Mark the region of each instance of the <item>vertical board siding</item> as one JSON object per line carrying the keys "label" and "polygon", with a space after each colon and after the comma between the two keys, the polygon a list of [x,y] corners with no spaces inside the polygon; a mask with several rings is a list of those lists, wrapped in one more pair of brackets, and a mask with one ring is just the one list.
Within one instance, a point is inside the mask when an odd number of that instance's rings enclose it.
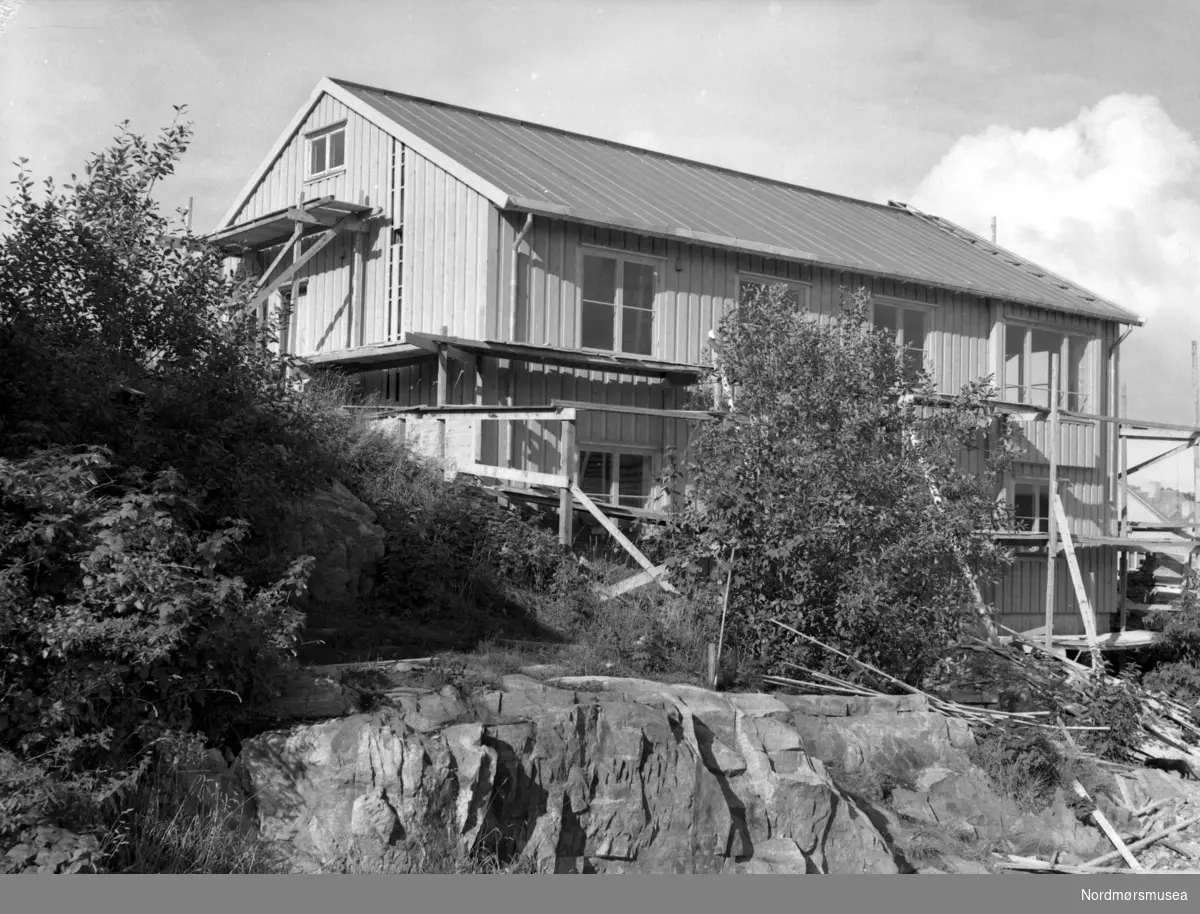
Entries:
{"label": "vertical board siding", "polygon": [[[1000,623],[1018,631],[1028,630],[1044,625],[1044,615],[1047,563],[1045,557],[1017,557],[1008,576],[994,587],[994,606]],[[1097,616],[1097,630],[1102,635],[1109,631],[1111,615],[1118,611],[1116,551],[1111,548],[1077,548],[1077,555],[1086,592]],[[1065,556],[1058,556],[1056,570],[1054,634],[1077,635],[1085,632]]]}
{"label": "vertical board siding", "polygon": [[[297,273],[296,280],[309,280],[308,295],[294,316],[296,354],[305,355],[345,348],[362,343],[370,344],[396,338],[388,329],[387,312],[390,297],[388,283],[390,233],[388,227],[395,213],[390,161],[391,137],[326,94],[321,98],[230,223],[244,222],[285,208],[301,201],[329,195],[343,201],[380,207],[383,214],[363,241],[362,308],[361,327],[357,326],[360,316],[352,313],[353,234],[348,233],[327,247]],[[346,168],[332,175],[312,181],[306,180],[307,133],[341,122],[346,121]],[[261,253],[260,262],[266,266],[279,248]]]}
{"label": "vertical board siding", "polygon": [[404,262],[402,267],[403,309],[402,328],[406,331],[441,333],[444,326],[449,334],[473,339],[484,336],[496,265],[493,253],[494,209],[486,198],[412,150],[406,149],[405,161]]}

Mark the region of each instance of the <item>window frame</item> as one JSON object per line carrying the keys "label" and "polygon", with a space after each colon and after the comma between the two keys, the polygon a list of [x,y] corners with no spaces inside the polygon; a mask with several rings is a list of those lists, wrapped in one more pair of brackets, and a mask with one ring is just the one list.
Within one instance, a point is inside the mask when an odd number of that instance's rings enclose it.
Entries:
{"label": "window frame", "polygon": [[[653,510],[652,506],[658,497],[655,491],[658,449],[612,442],[594,443],[585,442],[579,445],[575,454],[575,484],[596,503],[639,510]],[[645,494],[625,498],[638,498],[639,504],[629,504],[621,501],[619,475],[615,473],[609,481],[607,494],[601,495],[586,490],[583,486],[583,473],[585,465],[585,454],[599,453],[608,454],[616,468],[622,455],[643,458],[642,484]]]}
{"label": "window frame", "polygon": [[[1032,364],[1034,332],[1042,332],[1058,336],[1062,339],[1058,350],[1060,374],[1059,408],[1071,412],[1089,412],[1088,405],[1096,395],[1099,378],[1095,363],[1099,338],[1095,333],[1075,332],[1065,328],[1025,321],[1001,320],[998,346],[999,364],[996,371],[1001,400],[1047,409],[1053,405],[1049,394],[1052,365],[1047,367],[1048,375],[1044,385],[1036,385],[1025,380],[1029,376]],[[1021,383],[1010,384],[1008,378],[1009,348],[1009,332],[1015,328],[1025,336],[1020,355]],[[1082,368],[1078,389],[1073,390],[1069,387],[1071,367],[1071,341],[1083,342],[1083,355],[1079,363]],[[1042,404],[1035,401],[1033,394],[1035,390],[1045,390],[1046,402]],[[1010,392],[1014,388],[1017,392],[1017,399],[1010,399]]]}
{"label": "window frame", "polygon": [[[1021,533],[1043,535],[1049,535],[1049,513],[1054,509],[1050,498],[1051,488],[1049,479],[1030,476],[1015,476],[1009,481],[1007,496],[1008,503],[1013,512],[1014,524],[1020,524],[1015,510],[1018,486],[1029,486],[1033,488],[1034,514],[1029,529],[1017,529]],[[1042,517],[1041,512],[1043,497],[1046,504],[1046,515]]]}
{"label": "window frame", "polygon": [[[653,358],[659,350],[660,320],[659,302],[664,289],[666,258],[637,252],[632,252],[596,245],[580,244],[577,259],[577,283],[574,343],[577,350],[585,352],[624,355],[636,357]],[[614,291],[613,348],[607,349],[583,345],[583,314],[585,303],[585,259],[590,256],[615,260],[618,264]],[[650,352],[632,352],[622,348],[624,327],[624,272],[626,262],[651,267],[654,271],[654,285],[650,311],[651,317]]]}
{"label": "window frame", "polygon": [[[347,119],[342,121],[305,133],[305,181],[311,181],[320,180],[345,171],[347,155]],[[329,165],[329,138],[340,132],[343,136],[342,149],[342,161],[336,165]],[[325,146],[325,155],[326,167],[320,171],[312,171],[314,145],[318,142],[323,142]]]}
{"label": "window frame", "polygon": [[742,286],[747,283],[759,284],[764,286],[783,285],[790,291],[794,290],[803,293],[798,298],[797,314],[811,308],[813,282],[796,280],[766,274],[738,271],[735,278],[735,302],[739,306],[742,300]]}
{"label": "window frame", "polygon": [[881,306],[894,308],[899,312],[896,330],[896,345],[898,350],[905,351],[912,348],[903,343],[904,323],[904,312],[911,311],[921,313],[924,326],[924,341],[920,350],[922,354],[922,369],[927,372],[933,372],[935,365],[932,338],[934,331],[933,317],[936,312],[936,305],[886,296],[871,295],[871,323],[873,327],[881,329],[877,317],[877,308]]}

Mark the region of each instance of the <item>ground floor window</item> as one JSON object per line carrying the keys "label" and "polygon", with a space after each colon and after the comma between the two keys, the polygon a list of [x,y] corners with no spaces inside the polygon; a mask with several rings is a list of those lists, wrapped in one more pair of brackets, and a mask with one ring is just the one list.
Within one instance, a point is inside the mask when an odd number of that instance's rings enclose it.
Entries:
{"label": "ground floor window", "polygon": [[581,451],[579,457],[578,486],[596,502],[636,508],[646,508],[649,504],[652,490],[651,459],[648,454],[606,450],[589,449]]}

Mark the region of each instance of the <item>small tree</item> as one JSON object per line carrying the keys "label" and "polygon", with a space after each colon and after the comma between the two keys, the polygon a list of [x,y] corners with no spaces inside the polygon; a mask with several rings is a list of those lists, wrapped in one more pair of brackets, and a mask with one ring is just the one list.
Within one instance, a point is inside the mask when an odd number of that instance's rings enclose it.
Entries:
{"label": "small tree", "polygon": [[271,692],[274,672],[291,660],[300,617],[288,601],[305,576],[307,557],[278,556],[267,562],[251,548],[278,515],[280,499],[311,486],[329,461],[308,421],[303,400],[289,390],[240,291],[224,277],[221,255],[161,213],[151,193],[173,172],[190,139],[190,126],[177,122],[152,142],[123,129],[111,147],[89,159],[83,180],[59,189],[48,180],[41,195],[21,164],[0,237],[0,756],[34,768],[29,794],[14,798],[0,763],[0,832],[9,830],[62,796],[71,795],[145,762],[163,734],[191,729],[216,738],[247,722]]}
{"label": "small tree", "polygon": [[852,295],[833,320],[793,310],[782,287],[753,289],[720,326],[717,367],[736,397],[728,419],[703,426],[694,442],[689,469],[690,495],[680,528],[693,560],[717,558],[723,564],[737,550],[729,611],[732,642],[763,665],[787,659],[857,677],[857,669],[772,625],[775,618],[909,682],[918,682],[973,613],[968,572],[987,578],[998,574],[1008,560],[988,532],[1004,522],[997,500],[997,475],[1012,457],[1003,425],[989,450],[984,430],[995,418],[987,403],[991,387],[981,381],[931,408],[935,387],[928,374],[908,368],[891,335],[869,325],[866,293]]}

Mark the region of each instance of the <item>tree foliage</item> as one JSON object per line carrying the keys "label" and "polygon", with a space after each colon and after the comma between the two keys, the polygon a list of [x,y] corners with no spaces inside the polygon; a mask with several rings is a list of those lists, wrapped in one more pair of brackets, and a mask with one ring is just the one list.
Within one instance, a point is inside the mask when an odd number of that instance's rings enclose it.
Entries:
{"label": "tree foliage", "polygon": [[[122,128],[111,147],[89,159],[83,178],[59,189],[48,180],[41,194],[21,162],[0,242],[0,752],[52,777],[32,793],[43,807],[56,795],[45,783],[94,784],[100,776],[116,778],[168,732],[191,729],[216,737],[247,719],[272,687],[272,675],[291,655],[299,619],[288,600],[305,579],[307,556],[264,556],[260,535],[277,516],[281,499],[309,488],[327,468],[327,456],[315,438],[305,404],[287,385],[262,329],[245,310],[245,291],[225,278],[221,256],[160,211],[152,193],[171,175],[190,141],[191,127],[178,120],[151,142]],[[10,826],[18,804],[0,807],[0,830]]]}
{"label": "tree foliage", "polygon": [[[732,553],[734,573],[729,609],[732,640],[761,665],[786,660],[857,676],[858,670],[780,630],[770,620],[779,620],[908,681],[917,682],[974,613],[965,567],[984,578],[999,574],[1008,558],[987,533],[1005,521],[997,497],[998,475],[1012,458],[1008,435],[986,402],[992,391],[986,382],[972,383],[934,408],[934,379],[908,368],[891,335],[871,327],[866,293],[850,296],[832,320],[792,308],[780,286],[753,289],[721,324],[716,365],[735,397],[728,419],[701,427],[690,454],[690,494],[681,527],[695,569],[719,560],[713,577],[722,578]],[[994,422],[991,448],[985,430]]]}

